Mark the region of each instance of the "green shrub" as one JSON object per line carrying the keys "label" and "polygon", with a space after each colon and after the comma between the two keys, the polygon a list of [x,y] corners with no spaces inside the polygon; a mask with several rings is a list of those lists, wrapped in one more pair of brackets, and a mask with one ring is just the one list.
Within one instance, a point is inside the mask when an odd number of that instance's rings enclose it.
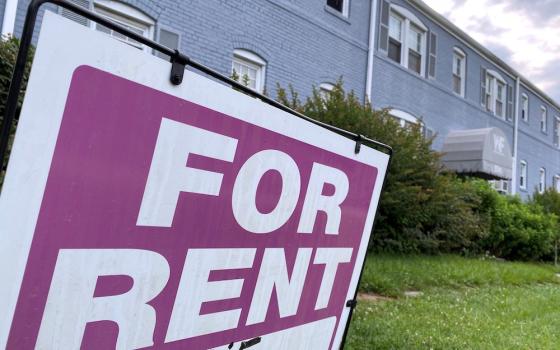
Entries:
{"label": "green shrub", "polygon": [[[5,107],[9,88],[19,46],[19,40],[11,36],[9,37],[2,37],[0,40],[0,125],[2,124],[5,113]],[[26,67],[22,84],[22,91],[19,96],[16,120],[19,115],[24,96],[24,92],[27,85],[34,50],[31,47]],[[8,155],[10,150],[17,124],[17,119],[12,126],[8,149]],[[0,185],[2,184],[7,161],[7,157],[3,161],[0,170]]]}
{"label": "green shrub", "polygon": [[[292,88],[288,91],[278,87],[278,101],[315,119],[374,139],[392,146],[394,153],[385,189],[380,202],[376,225],[370,244],[371,250],[405,253],[434,253],[457,252],[464,254],[477,254],[487,251],[495,256],[510,259],[535,260],[551,258],[556,238],[557,216],[545,211],[539,203],[524,203],[517,197],[499,195],[485,180],[461,178],[443,171],[440,161],[440,154],[431,149],[432,140],[424,138],[420,125],[411,125],[404,128],[384,110],[373,110],[369,104],[362,105],[353,93],[345,94],[340,81],[326,98],[315,88],[310,98],[302,102]],[[560,198],[554,197],[555,209],[560,213]]]}
{"label": "green shrub", "polygon": [[533,260],[548,259],[553,254],[557,228],[557,218],[555,215],[546,213],[542,207],[535,203],[523,203],[519,197],[504,196],[500,196],[496,202],[496,206],[492,211],[492,218],[491,233],[485,243],[486,247],[494,255],[513,260]]}
{"label": "green shrub", "polygon": [[315,119],[374,139],[393,146],[394,154],[385,189],[380,202],[376,226],[372,236],[371,249],[396,252],[424,252],[461,251],[477,249],[476,242],[485,232],[484,225],[475,214],[474,208],[478,205],[477,198],[471,198],[469,193],[462,188],[466,185],[451,175],[443,173],[440,163],[440,154],[431,149],[432,139],[425,138],[420,125],[410,125],[404,128],[384,110],[376,111],[369,104],[363,105],[353,93],[345,94],[340,81],[325,99],[316,88],[310,97],[303,104],[291,87],[288,92],[278,87],[278,101]]}

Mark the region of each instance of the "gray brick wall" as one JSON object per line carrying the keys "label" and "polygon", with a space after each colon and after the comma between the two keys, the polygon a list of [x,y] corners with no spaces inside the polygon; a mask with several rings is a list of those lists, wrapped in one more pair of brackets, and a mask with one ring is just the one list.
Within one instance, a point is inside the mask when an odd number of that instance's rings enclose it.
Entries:
{"label": "gray brick wall", "polygon": [[[327,10],[323,0],[263,0],[253,1],[195,0],[178,2],[169,0],[128,0],[126,2],[152,17],[158,25],[173,30],[181,35],[180,49],[192,58],[229,76],[231,71],[232,51],[237,48],[250,50],[262,57],[267,62],[266,91],[274,97],[277,83],[285,87],[290,84],[304,96],[310,92],[312,86],[325,82],[335,82],[339,77],[343,77],[347,90],[354,90],[362,99],[365,93],[369,17],[369,1],[352,0],[349,18],[343,18]],[[20,0],[15,34],[20,35],[25,11],[29,0]]]}

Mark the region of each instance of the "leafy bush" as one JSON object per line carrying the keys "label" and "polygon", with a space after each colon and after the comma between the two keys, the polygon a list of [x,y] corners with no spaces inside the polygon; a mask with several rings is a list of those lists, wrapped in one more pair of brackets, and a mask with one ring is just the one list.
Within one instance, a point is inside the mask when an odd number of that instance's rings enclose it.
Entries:
{"label": "leafy bush", "polygon": [[[19,40],[13,37],[9,36],[0,38],[0,126],[4,120],[6,102],[12,75],[19,47]],[[24,92],[26,88],[32,61],[34,51],[31,47],[24,74],[24,78],[22,84],[22,91],[19,96],[16,120],[18,116],[23,102]],[[8,155],[15,132],[17,124],[17,119],[12,126],[8,149]],[[0,185],[2,184],[7,158],[3,160],[0,170]]]}
{"label": "leafy bush", "polygon": [[445,174],[440,164],[440,154],[431,149],[432,139],[424,138],[421,125],[410,125],[404,128],[385,110],[375,111],[368,104],[363,105],[352,92],[347,94],[343,90],[341,81],[326,98],[315,88],[312,94],[303,104],[292,88],[288,91],[278,87],[278,98],[280,102],[315,119],[374,139],[392,146],[394,153],[385,189],[380,203],[375,230],[372,236],[371,249],[378,250],[400,252],[423,252],[460,251],[477,249],[475,242],[485,233],[484,224],[476,214],[475,209],[480,203],[462,188],[467,185],[449,174]]}
{"label": "leafy bush", "polygon": [[513,260],[538,260],[548,258],[552,255],[556,238],[557,218],[555,215],[546,213],[540,205],[532,203],[523,203],[519,197],[505,197],[498,197],[497,205],[493,211],[492,219],[491,234],[485,242],[486,246],[494,255]]}
{"label": "leafy bush", "polygon": [[[315,119],[374,139],[392,146],[394,151],[385,189],[380,202],[376,225],[370,244],[371,250],[407,253],[434,253],[457,252],[465,254],[477,254],[486,251],[498,257],[510,259],[535,260],[550,258],[556,238],[557,217],[545,211],[540,203],[523,203],[518,197],[499,195],[486,181],[477,179],[463,179],[445,172],[440,164],[440,154],[431,149],[432,139],[425,139],[420,125],[410,125],[404,128],[384,110],[373,110],[369,104],[363,105],[352,92],[345,94],[340,81],[328,96],[322,95],[316,88],[306,102],[301,102],[297,93],[290,87],[289,91],[278,87],[278,101]],[[560,213],[560,197],[555,199],[555,207]]]}

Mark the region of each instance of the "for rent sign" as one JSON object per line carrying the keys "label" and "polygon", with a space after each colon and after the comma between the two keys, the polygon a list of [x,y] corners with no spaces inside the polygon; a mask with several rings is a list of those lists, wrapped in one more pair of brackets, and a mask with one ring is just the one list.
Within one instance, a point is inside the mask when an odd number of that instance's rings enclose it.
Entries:
{"label": "for rent sign", "polygon": [[168,83],[169,63],[47,12],[44,20],[36,57],[0,207],[1,268],[0,305],[0,345],[12,349],[126,349],[149,348],[190,349],[238,349],[241,341],[261,337],[253,349],[337,349],[348,316],[347,299],[353,299],[389,156],[366,147],[355,155],[353,142],[188,71],[181,87]]}

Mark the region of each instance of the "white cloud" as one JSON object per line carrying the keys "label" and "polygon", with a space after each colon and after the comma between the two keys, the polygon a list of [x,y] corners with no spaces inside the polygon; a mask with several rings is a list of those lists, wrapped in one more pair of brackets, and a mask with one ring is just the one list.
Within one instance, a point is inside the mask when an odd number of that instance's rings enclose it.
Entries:
{"label": "white cloud", "polygon": [[427,4],[447,18],[497,55],[554,98],[560,102],[560,83],[557,78],[560,74],[560,68],[556,68],[555,64],[560,62],[560,13],[546,13],[552,8],[550,1],[488,0],[424,0]]}

